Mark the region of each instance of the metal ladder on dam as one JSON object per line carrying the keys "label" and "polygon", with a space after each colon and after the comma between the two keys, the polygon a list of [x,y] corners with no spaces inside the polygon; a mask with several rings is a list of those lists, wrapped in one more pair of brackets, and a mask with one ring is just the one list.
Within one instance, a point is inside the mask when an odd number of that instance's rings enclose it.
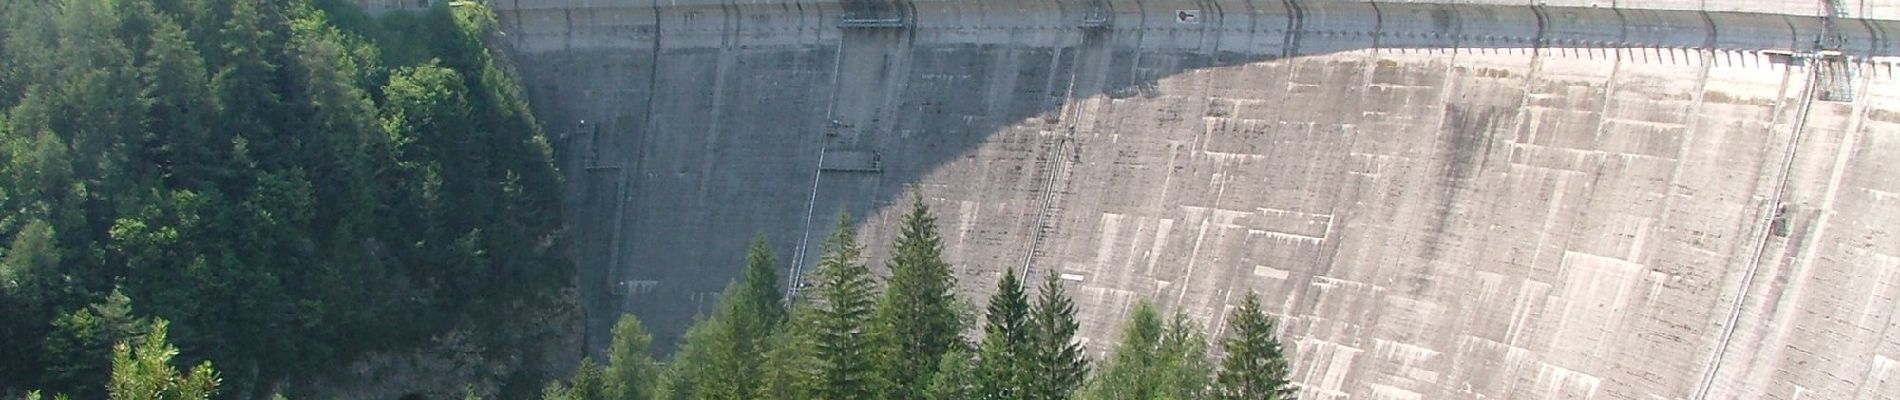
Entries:
{"label": "metal ladder on dam", "polygon": [[1815,101],[1852,102],[1855,97],[1853,82],[1855,77],[1855,63],[1841,51],[1846,40],[1836,27],[1838,21],[1847,17],[1840,0],[1821,0],[1827,12],[1823,17],[1823,31],[1816,39],[1814,52],[1810,54],[1784,54],[1783,57],[1805,58],[1808,63],[1807,85],[1811,93],[1803,98],[1778,167],[1772,190],[1757,211],[1759,216],[1750,229],[1752,254],[1747,260],[1736,297],[1726,308],[1727,320],[1720,325],[1719,338],[1706,361],[1707,367],[1698,381],[1689,399],[1708,400],[1714,393],[1717,381],[1722,377],[1722,366],[1727,357],[1749,295],[1771,240],[1778,236],[1785,237],[1776,226],[1783,223],[1787,204],[1783,198],[1794,170],[1799,147]]}
{"label": "metal ladder on dam", "polygon": [[1036,162],[1041,172],[1036,190],[1041,194],[1038,203],[1035,223],[1028,248],[1025,253],[1022,268],[1022,279],[1031,279],[1030,273],[1036,261],[1046,255],[1045,242],[1058,230],[1069,182],[1074,170],[1076,156],[1072,151],[1074,138],[1072,134],[1060,134],[1048,142],[1038,154],[1044,155]]}
{"label": "metal ladder on dam", "polygon": [[1823,0],[1826,13],[1823,17],[1823,30],[1817,42],[1817,51],[1811,61],[1819,77],[1817,99],[1832,102],[1852,102],[1855,96],[1853,83],[1856,75],[1854,62],[1840,50],[1846,45],[1845,35],[1840,32],[1837,25],[1842,20],[1848,18],[1842,0]]}

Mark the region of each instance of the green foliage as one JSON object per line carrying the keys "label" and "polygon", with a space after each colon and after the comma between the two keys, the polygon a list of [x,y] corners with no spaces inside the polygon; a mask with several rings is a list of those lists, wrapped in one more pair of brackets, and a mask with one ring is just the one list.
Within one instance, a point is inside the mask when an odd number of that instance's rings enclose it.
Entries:
{"label": "green foliage", "polygon": [[41,220],[31,220],[14,237],[11,245],[5,249],[4,258],[0,258],[0,293],[33,305],[48,298],[49,292],[56,289],[58,275],[61,255],[55,242],[55,234],[51,225]]}
{"label": "green foliage", "polygon": [[1057,276],[1052,271],[1046,277],[1030,317],[1031,339],[1030,367],[1027,399],[1054,400],[1065,399],[1080,386],[1088,372],[1088,362],[1079,343],[1074,343],[1074,336],[1079,326],[1075,319],[1075,308]]}
{"label": "green foliage", "polygon": [[131,300],[118,290],[114,290],[104,301],[61,316],[53,321],[54,330],[46,339],[46,352],[51,358],[46,362],[47,380],[52,386],[72,388],[67,393],[83,398],[100,398],[102,387],[95,378],[108,375],[112,367],[114,345],[145,335],[150,322],[132,314]]}
{"label": "green foliage", "polygon": [[977,379],[972,355],[960,347],[954,347],[949,351],[943,354],[932,374],[924,393],[924,398],[928,400],[961,400],[977,398]]}
{"label": "green foliage", "polygon": [[85,314],[116,296],[136,300],[142,313],[174,322],[174,336],[186,359],[215,359],[229,367],[224,388],[233,397],[255,397],[284,379],[332,369],[365,352],[415,346],[448,329],[484,330],[503,324],[524,308],[559,300],[546,295],[571,282],[572,270],[560,251],[559,181],[545,140],[528,111],[515,79],[496,66],[485,41],[495,33],[494,14],[472,1],[419,14],[373,21],[344,6],[320,12],[309,0],[59,0],[8,3],[0,20],[0,238],[0,313],[0,391],[36,386],[85,396],[105,377],[102,338]]}
{"label": "green foliage", "polygon": [[876,283],[861,259],[863,249],[856,241],[848,214],[841,211],[833,234],[823,243],[823,254],[813,275],[816,281],[811,311],[820,379],[818,398],[837,400],[861,400],[874,398],[880,386],[874,361],[877,354],[867,328],[874,310],[873,302],[877,294]]}
{"label": "green foliage", "polygon": [[987,309],[984,335],[980,345],[975,373],[977,385],[977,398],[988,399],[1025,399],[1030,397],[1033,377],[1027,375],[1031,370],[1035,353],[1032,340],[1033,328],[1029,319],[1030,306],[1022,283],[1011,270],[1006,270],[998,284],[997,291],[990,297]]}
{"label": "green foliage", "polygon": [[764,385],[762,372],[769,338],[784,312],[779,297],[775,259],[760,237],[754,239],[743,275],[745,281],[731,283],[722,293],[719,303],[710,317],[696,322],[687,332],[675,362],[670,365],[662,392],[667,399],[724,399],[739,400],[759,398]]}
{"label": "green foliage", "polygon": [[704,348],[708,345],[711,327],[705,320],[699,319],[694,322],[681,337],[682,346],[662,373],[656,387],[656,399],[673,400],[690,400],[700,397],[698,391],[702,382],[712,380],[707,377],[712,362],[708,353]]}
{"label": "green foliage", "polygon": [[654,399],[654,384],[658,377],[658,367],[650,354],[651,336],[637,318],[630,315],[622,315],[612,330],[613,337],[609,348],[609,365],[604,372],[606,400],[645,400]]}
{"label": "green foliage", "polygon": [[778,400],[801,400],[817,398],[824,383],[818,350],[815,315],[811,305],[794,302],[788,311],[788,320],[768,338],[768,347],[764,369],[763,389],[760,398]]}
{"label": "green foliage", "polygon": [[[1198,324],[1183,314],[1165,322],[1147,301],[1138,303],[1112,356],[1093,377],[1081,344],[1076,342],[1076,309],[1061,279],[1047,275],[1033,303],[1015,272],[1006,270],[987,306],[984,335],[974,355],[957,331],[945,335],[944,350],[931,365],[922,364],[923,350],[906,349],[907,341],[932,333],[901,322],[923,307],[896,307],[942,300],[941,311],[960,326],[960,304],[952,297],[906,297],[891,293],[902,288],[952,288],[919,284],[931,280],[907,275],[916,265],[942,265],[927,208],[918,203],[908,215],[893,251],[891,283],[874,309],[866,309],[877,288],[863,265],[849,220],[841,216],[833,235],[825,241],[812,288],[793,301],[788,320],[774,329],[754,330],[777,310],[755,304],[777,304],[758,297],[776,295],[777,285],[752,286],[736,282],[727,287],[715,311],[688,330],[682,350],[675,355],[660,383],[658,399],[895,399],[910,395],[922,400],[981,399],[1196,400],[1219,399],[1228,381],[1271,379],[1273,399],[1288,399],[1293,393],[1285,379],[1286,364],[1271,336],[1271,321],[1259,309],[1257,296],[1249,295],[1233,319],[1236,334],[1228,339],[1227,350],[1244,358],[1228,360],[1228,365],[1245,364],[1251,348],[1272,350],[1267,369],[1224,368],[1217,384],[1214,361],[1208,357],[1208,340]],[[763,276],[772,263],[760,239],[755,241],[745,277]],[[548,393],[572,393],[571,384],[556,384]],[[899,383],[905,375],[917,380]]]}
{"label": "green foliage", "polygon": [[1193,324],[1186,315],[1176,314],[1159,346],[1161,359],[1159,366],[1164,398],[1177,399],[1207,399],[1212,397],[1212,391],[1214,367],[1207,355],[1207,338],[1197,325]]}
{"label": "green foliage", "polygon": [[548,382],[539,396],[544,400],[645,400],[654,398],[655,382],[658,377],[658,367],[649,353],[651,336],[637,319],[630,315],[623,315],[614,326],[609,353],[609,363],[604,368],[584,358],[568,380]]}
{"label": "green foliage", "polygon": [[1153,385],[1151,374],[1158,357],[1156,347],[1164,333],[1164,328],[1156,311],[1148,301],[1140,301],[1123,327],[1121,342],[1115,349],[1105,369],[1092,379],[1086,398],[1093,400],[1122,399],[1157,399],[1158,388]]}
{"label": "green foliage", "polygon": [[40,322],[55,317],[60,311],[54,303],[60,301],[59,290],[64,282],[63,275],[59,268],[61,253],[56,247],[56,236],[49,223],[35,220],[26,224],[0,256],[0,349],[10,354],[0,358],[0,375],[25,380],[44,372],[42,344],[51,326]]}
{"label": "green foliage", "polygon": [[890,270],[889,286],[878,304],[874,327],[883,351],[879,363],[889,390],[884,398],[895,400],[922,399],[934,369],[915,366],[935,366],[946,351],[961,345],[962,325],[956,310],[955,279],[951,275],[948,263],[943,260],[943,248],[934,217],[919,195],[913,198],[913,208],[900,220],[900,232],[893,245],[891,258],[887,264]]}
{"label": "green foliage", "polygon": [[602,369],[590,359],[583,358],[573,375],[567,382],[550,382],[543,390],[541,394],[541,400],[605,400],[608,392],[607,385]]}
{"label": "green foliage", "polygon": [[167,321],[159,320],[152,324],[150,332],[136,342],[136,346],[122,341],[114,348],[110,381],[107,390],[112,400],[198,400],[207,399],[218,390],[220,380],[209,361],[202,362],[185,373],[181,373],[170,364],[178,352],[167,340]]}
{"label": "green foliage", "polygon": [[1257,293],[1249,292],[1244,298],[1242,304],[1231,313],[1229,319],[1230,331],[1223,343],[1224,356],[1216,380],[1218,388],[1218,400],[1292,400],[1296,393],[1289,380],[1289,364],[1275,335],[1274,321],[1261,307]]}
{"label": "green foliage", "polygon": [[[776,257],[767,244],[763,233],[754,237],[749,247],[746,259],[747,263],[742,273],[744,289],[741,303],[751,314],[755,314],[759,323],[758,328],[765,332],[773,330],[785,320],[787,311],[780,293],[783,293],[778,272],[780,268]],[[769,335],[759,334],[761,338]]]}
{"label": "green foliage", "polygon": [[1118,344],[1104,369],[1091,379],[1081,398],[1091,400],[1196,400],[1209,398],[1209,381],[1212,370],[1206,358],[1205,336],[1183,316],[1177,315],[1171,324],[1164,326],[1158,314],[1150,304],[1145,301],[1139,303],[1124,326],[1122,341]]}

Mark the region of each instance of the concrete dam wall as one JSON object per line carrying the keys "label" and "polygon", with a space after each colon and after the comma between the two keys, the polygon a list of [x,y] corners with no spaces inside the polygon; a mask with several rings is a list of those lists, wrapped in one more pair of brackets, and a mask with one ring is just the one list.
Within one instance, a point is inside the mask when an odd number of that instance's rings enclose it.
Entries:
{"label": "concrete dam wall", "polygon": [[876,266],[913,192],[935,208],[961,286],[979,306],[1002,270],[1062,276],[1074,293],[1093,352],[1108,350],[1128,309],[1141,298],[1190,315],[1218,336],[1228,310],[1246,290],[1262,292],[1296,358],[1294,375],[1304,399],[1900,399],[1900,79],[1894,75],[1900,1],[1458,1],[1377,2],[1302,0],[918,0],[895,2],[748,0],[590,1],[493,0],[540,121],[558,140],[592,341],[601,346],[615,310],[636,313],[668,344],[740,269],[747,239],[763,232],[791,269],[809,265],[840,207],[856,215]]}

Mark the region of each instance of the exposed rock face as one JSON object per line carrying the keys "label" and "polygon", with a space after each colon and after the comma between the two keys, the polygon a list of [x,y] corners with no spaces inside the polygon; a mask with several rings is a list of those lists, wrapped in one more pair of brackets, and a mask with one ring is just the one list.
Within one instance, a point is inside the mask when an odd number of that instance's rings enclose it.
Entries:
{"label": "exposed rock face", "polygon": [[[1112,343],[1125,309],[1144,297],[1220,330],[1228,307],[1246,290],[1262,291],[1294,347],[1302,398],[1429,399],[1458,398],[1895,398],[1900,388],[1900,243],[1900,137],[1900,81],[1892,73],[1895,2],[1675,1],[1600,3],[1553,0],[1546,6],[1317,1],[664,1],[653,3],[505,0],[495,2],[539,117],[560,144],[585,299],[591,309],[634,311],[668,343],[739,269],[747,238],[763,231],[786,257],[809,265],[836,209],[861,215],[868,243],[887,243],[908,190],[920,190],[937,210],[963,287],[979,300],[1004,268],[1070,279],[1089,342]],[[604,347],[612,312],[595,312],[588,324],[594,347]]]}

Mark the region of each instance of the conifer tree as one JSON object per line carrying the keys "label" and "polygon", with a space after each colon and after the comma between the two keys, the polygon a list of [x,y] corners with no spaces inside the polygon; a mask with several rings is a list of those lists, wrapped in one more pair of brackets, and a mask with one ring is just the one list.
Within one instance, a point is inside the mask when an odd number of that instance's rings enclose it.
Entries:
{"label": "conifer tree", "polygon": [[1068,398],[1080,385],[1087,374],[1088,366],[1080,344],[1074,342],[1074,335],[1079,326],[1075,319],[1075,308],[1057,276],[1052,271],[1046,277],[1032,312],[1030,321],[1032,344],[1030,377],[1033,381],[1027,398],[1035,400],[1056,400]]}
{"label": "conifer tree", "polygon": [[794,300],[787,311],[787,321],[768,338],[768,348],[765,354],[763,385],[760,398],[774,400],[803,400],[817,398],[821,379],[814,329],[814,314],[809,304]]}
{"label": "conifer tree", "polygon": [[1207,399],[1211,368],[1206,360],[1205,339],[1186,317],[1177,314],[1172,324],[1164,325],[1158,314],[1150,304],[1144,301],[1136,306],[1124,328],[1121,341],[1115,348],[1106,366],[1090,382],[1082,398],[1090,400],[1192,400]]}
{"label": "conifer tree", "polygon": [[716,380],[711,377],[712,359],[711,349],[717,346],[713,342],[718,339],[715,325],[724,325],[716,318],[696,318],[681,338],[681,347],[673,356],[662,373],[656,388],[656,398],[666,400],[692,400],[702,398],[699,392],[704,382]]}
{"label": "conifer tree", "polygon": [[724,290],[712,315],[695,322],[685,335],[680,351],[668,370],[662,386],[663,398],[683,400],[747,400],[759,397],[769,337],[784,313],[779,296],[775,258],[765,245],[763,237],[756,237],[747,258],[748,262],[742,274],[745,281],[731,283]]}
{"label": "conifer tree", "polygon": [[607,365],[603,367],[585,357],[567,382],[553,381],[542,391],[542,400],[644,400],[655,399],[655,387],[659,377],[658,367],[650,353],[651,336],[637,318],[630,314],[622,314],[613,328]]}
{"label": "conifer tree", "polygon": [[658,369],[650,353],[651,337],[637,318],[628,313],[621,316],[612,331],[612,339],[609,350],[609,364],[603,373],[605,381],[604,387],[607,398],[613,400],[646,400],[653,399],[653,391]]}
{"label": "conifer tree", "polygon": [[542,392],[541,396],[542,400],[605,400],[607,391],[604,373],[600,366],[588,358],[583,358],[570,379],[565,383],[558,380],[549,383]]}
{"label": "conifer tree", "polygon": [[856,241],[849,216],[841,210],[834,233],[823,245],[823,255],[814,274],[816,282],[812,307],[818,364],[821,372],[818,397],[830,400],[861,400],[875,398],[880,379],[874,369],[875,350],[866,328],[872,317],[877,290],[875,281],[861,260],[862,248]]}
{"label": "conifer tree", "polygon": [[61,316],[53,321],[54,330],[46,339],[46,351],[49,357],[47,368],[47,383],[69,394],[83,398],[99,398],[101,386],[95,381],[87,381],[107,374],[111,367],[112,346],[116,343],[131,341],[151,327],[149,320],[134,315],[129,297],[116,288],[103,301]]}
{"label": "conifer tree", "polygon": [[1153,399],[1158,389],[1148,377],[1155,358],[1155,346],[1165,332],[1158,315],[1150,303],[1144,300],[1136,304],[1123,328],[1120,342],[1114,349],[1105,368],[1092,381],[1086,397],[1091,400],[1120,400]]}
{"label": "conifer tree", "polygon": [[[786,316],[785,305],[781,298],[783,291],[780,286],[779,267],[776,257],[769,247],[763,234],[754,236],[747,254],[747,263],[742,273],[745,297],[747,306],[762,324],[761,328],[768,331],[773,329],[783,322]],[[757,336],[763,339],[765,331]]]}
{"label": "conifer tree", "polygon": [[182,374],[170,364],[179,351],[167,339],[167,322],[161,319],[154,322],[149,333],[134,342],[120,342],[114,349],[111,377],[107,387],[110,400],[172,399],[177,400],[200,400],[207,399],[218,390],[219,379],[208,360]]}
{"label": "conifer tree", "polygon": [[1296,394],[1288,379],[1290,367],[1274,334],[1274,320],[1261,309],[1257,294],[1250,292],[1244,297],[1242,304],[1232,312],[1229,318],[1231,330],[1223,342],[1224,356],[1216,379],[1219,391],[1218,398],[1224,400],[1292,400]]}
{"label": "conifer tree", "polygon": [[[273,387],[336,368],[370,351],[401,351],[448,331],[474,328],[477,345],[513,356],[552,336],[517,328],[522,313],[561,308],[568,297],[553,294],[572,281],[573,268],[561,250],[558,178],[544,138],[519,96],[519,85],[487,53],[493,32],[492,15],[480,2],[462,2],[421,15],[371,20],[333,0],[0,1],[0,174],[0,247],[0,301],[0,387],[0,392],[18,392],[16,385],[36,385],[89,398],[104,398],[112,353],[105,316],[88,307],[116,287],[139,302],[140,315],[166,318],[186,360],[210,359],[227,366],[221,388],[240,397],[259,397]],[[511,384],[507,397],[530,397],[534,388]]]}
{"label": "conifer tree", "polygon": [[885,397],[891,400],[914,400],[922,398],[934,369],[916,366],[936,366],[945,352],[958,344],[962,328],[955,309],[955,281],[942,255],[943,248],[934,217],[921,196],[913,196],[913,209],[902,217],[900,231],[891,251],[889,286],[878,305],[876,327],[883,353],[880,367],[890,390]]}
{"label": "conifer tree", "polygon": [[1200,328],[1196,325],[1185,314],[1176,314],[1159,345],[1159,376],[1165,389],[1160,398],[1182,400],[1207,399],[1212,397],[1213,374],[1214,370],[1207,353],[1207,338]]}
{"label": "conifer tree", "polygon": [[1031,346],[1031,328],[1028,314],[1030,308],[1022,283],[1011,270],[1006,270],[987,306],[985,332],[980,347],[975,373],[977,384],[977,399],[1028,399],[1029,368],[1034,355]]}
{"label": "conifer tree", "polygon": [[962,346],[955,346],[942,355],[923,393],[926,400],[957,400],[976,399],[976,377],[972,357]]}

